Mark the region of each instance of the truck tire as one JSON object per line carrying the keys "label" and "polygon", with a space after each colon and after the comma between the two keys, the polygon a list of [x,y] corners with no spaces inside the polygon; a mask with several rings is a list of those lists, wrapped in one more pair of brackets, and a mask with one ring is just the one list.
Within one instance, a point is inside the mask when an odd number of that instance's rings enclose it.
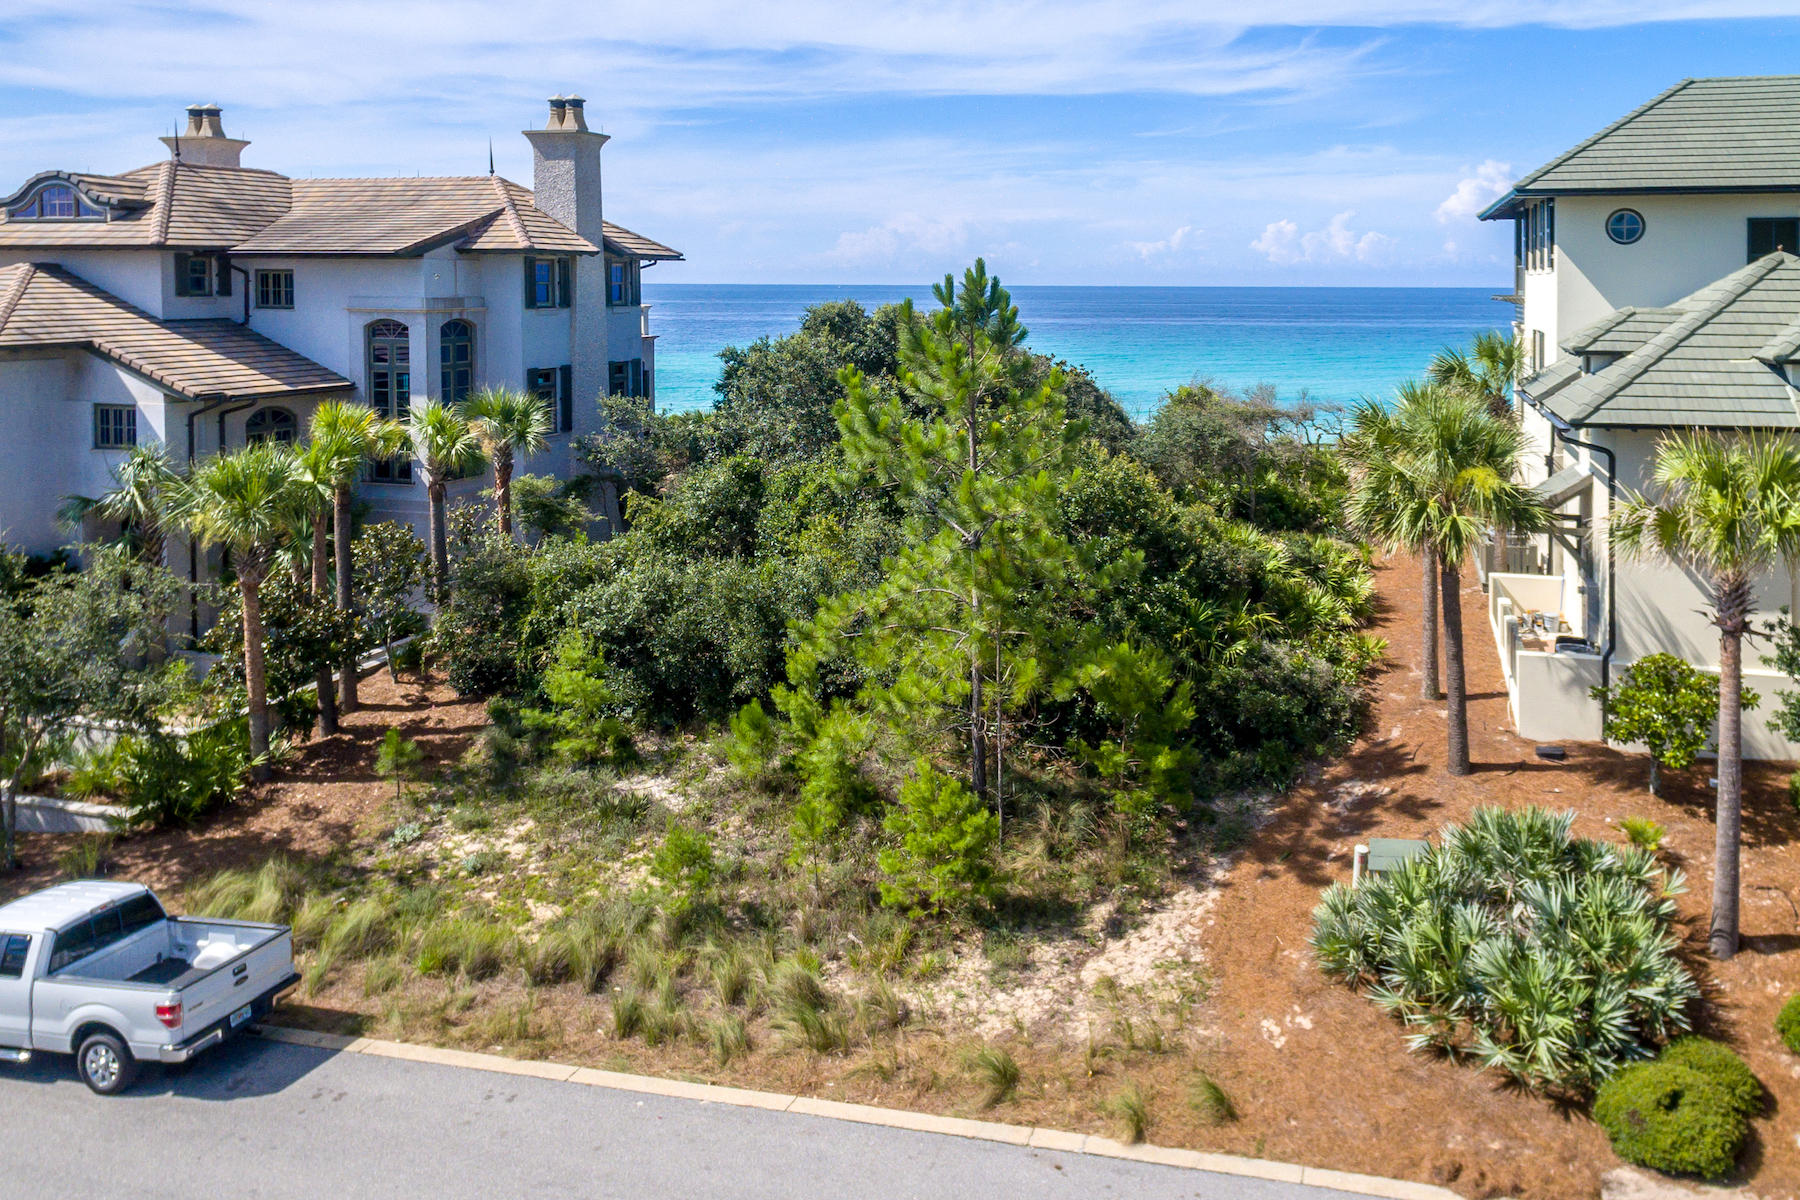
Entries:
{"label": "truck tire", "polygon": [[83,1082],[96,1094],[109,1096],[119,1094],[131,1085],[137,1074],[137,1064],[124,1042],[114,1034],[102,1031],[91,1034],[81,1042],[76,1055],[77,1071]]}

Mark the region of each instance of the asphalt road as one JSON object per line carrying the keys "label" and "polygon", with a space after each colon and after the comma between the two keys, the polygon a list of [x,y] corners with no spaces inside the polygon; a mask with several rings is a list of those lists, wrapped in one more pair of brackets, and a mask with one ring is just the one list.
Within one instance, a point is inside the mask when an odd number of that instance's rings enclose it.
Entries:
{"label": "asphalt road", "polygon": [[46,1055],[24,1066],[0,1065],[0,1197],[126,1200],[274,1197],[338,1200],[429,1197],[433,1200],[602,1197],[636,1200],[800,1197],[857,1200],[1131,1197],[1135,1200],[1343,1200],[1342,1192],[781,1113],[241,1038],[178,1070],[147,1067],[131,1093],[110,1100],[91,1095],[74,1077],[70,1059]]}

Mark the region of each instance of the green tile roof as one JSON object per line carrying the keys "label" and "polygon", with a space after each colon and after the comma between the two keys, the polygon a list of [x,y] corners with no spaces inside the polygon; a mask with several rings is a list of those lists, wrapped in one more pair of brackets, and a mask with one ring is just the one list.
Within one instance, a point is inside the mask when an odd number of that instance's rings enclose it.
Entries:
{"label": "green tile roof", "polygon": [[1516,197],[1588,192],[1800,190],[1800,75],[1686,79],[1522,179],[1482,216],[1491,218],[1512,216]]}
{"label": "green tile roof", "polygon": [[[1800,258],[1779,251],[1758,260],[1664,309],[1621,309],[1575,333],[1561,345],[1569,353],[1521,384],[1521,391],[1557,417],[1575,426],[1692,427],[1800,429],[1800,395],[1782,376],[1782,363],[1800,352]],[[1590,374],[1582,373],[1579,354],[1616,353],[1623,357]]]}

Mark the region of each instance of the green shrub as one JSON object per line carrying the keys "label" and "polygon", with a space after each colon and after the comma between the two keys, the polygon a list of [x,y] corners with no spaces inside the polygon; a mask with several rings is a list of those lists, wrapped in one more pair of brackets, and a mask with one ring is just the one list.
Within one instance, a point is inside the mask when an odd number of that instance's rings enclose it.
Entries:
{"label": "green shrub", "polygon": [[1538,808],[1512,812],[1489,808],[1476,811],[1466,826],[1446,828],[1441,845],[1353,889],[1338,883],[1327,889],[1316,911],[1312,947],[1323,970],[1354,985],[1368,985],[1372,1000],[1407,1024],[1412,1048],[1439,1047],[1467,1053],[1533,1087],[1584,1092],[1605,1080],[1620,1064],[1649,1057],[1655,1045],[1689,1028],[1688,1007],[1699,998],[1698,986],[1677,957],[1672,925],[1682,877],[1659,866],[1649,851],[1570,837],[1573,813],[1554,815]]}
{"label": "green shrub", "polygon": [[1659,1057],[1659,1061],[1687,1067],[1705,1076],[1723,1091],[1733,1106],[1747,1118],[1759,1114],[1764,1107],[1764,1090],[1761,1083],[1741,1057],[1724,1043],[1697,1036],[1688,1036],[1676,1040],[1668,1045]]}
{"label": "green shrub", "polygon": [[942,909],[990,895],[993,890],[992,850],[999,833],[997,816],[958,781],[936,771],[927,761],[920,760],[912,777],[902,786],[899,801],[884,819],[884,827],[899,843],[880,852],[878,860],[885,877],[879,885],[883,903],[896,906]]}
{"label": "green shrub", "polygon": [[1800,815],[1800,770],[1790,775],[1787,786],[1789,803],[1796,815]]}
{"label": "green shrub", "polygon": [[130,825],[190,825],[214,805],[230,800],[241,790],[252,764],[243,722],[231,721],[196,731],[183,738],[160,734],[120,738],[112,754],[117,797],[126,809]]}
{"label": "green shrub", "polygon": [[1658,850],[1667,833],[1666,829],[1656,821],[1646,818],[1628,817],[1620,820],[1620,827],[1630,844],[1653,853]]}
{"label": "green shrub", "polygon": [[[1649,792],[1660,795],[1661,769],[1681,770],[1692,764],[1708,743],[1719,709],[1719,681],[1717,675],[1703,671],[1670,654],[1658,653],[1643,657],[1624,670],[1619,681],[1611,690],[1595,685],[1590,694],[1604,706],[1604,738],[1615,743],[1644,743],[1650,754]],[[1753,699],[1745,707],[1755,707]]]}
{"label": "green shrub", "polygon": [[758,699],[752,699],[730,718],[730,734],[726,742],[726,754],[731,765],[743,778],[752,783],[760,783],[768,779],[779,744],[777,729]]}
{"label": "green shrub", "polygon": [[714,877],[715,865],[711,841],[705,833],[672,821],[668,825],[664,840],[652,856],[651,873],[668,888],[685,898],[692,899],[704,893],[710,886]]}
{"label": "green shrub", "polygon": [[1699,1071],[1676,1063],[1656,1062],[1628,1066],[1599,1088],[1592,1113],[1622,1160],[1668,1173],[1696,1175],[1716,1179],[1730,1174],[1747,1133],[1746,1120],[1723,1089]]}
{"label": "green shrub", "polygon": [[551,750],[560,758],[576,764],[603,763],[621,767],[636,761],[637,753],[628,728],[618,715],[618,699],[606,680],[606,667],[602,654],[579,631],[568,630],[557,643],[554,660],[544,674],[541,687],[550,707],[523,709],[518,716],[525,731],[550,738]]}
{"label": "green shrub", "polygon": [[424,750],[416,740],[407,738],[396,728],[390,727],[385,732],[379,747],[375,767],[377,775],[393,781],[396,803],[403,798],[405,784],[414,774],[418,766],[424,759]]}
{"label": "green shrub", "polygon": [[1785,1002],[1778,1014],[1775,1023],[1777,1031],[1785,1045],[1796,1054],[1800,1054],[1800,994],[1796,994]]}

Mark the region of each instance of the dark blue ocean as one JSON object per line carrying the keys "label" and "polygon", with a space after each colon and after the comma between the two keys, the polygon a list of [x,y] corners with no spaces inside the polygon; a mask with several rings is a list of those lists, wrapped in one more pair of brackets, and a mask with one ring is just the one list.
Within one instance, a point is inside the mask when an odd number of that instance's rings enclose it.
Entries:
{"label": "dark blue ocean", "polygon": [[[1478,331],[1508,327],[1515,311],[1488,288],[1021,287],[1012,288],[1033,349],[1085,367],[1133,415],[1141,418],[1155,408],[1168,390],[1199,378],[1238,388],[1270,382],[1287,401],[1306,391],[1317,401],[1340,402],[1385,395],[1398,383],[1419,375],[1436,349],[1465,343]],[[643,289],[657,343],[657,399],[663,412],[703,408],[714,403],[719,349],[793,331],[806,307],[823,301],[850,297],[870,308],[910,296],[921,306],[934,306],[929,286],[785,285],[657,285],[647,280]]]}

